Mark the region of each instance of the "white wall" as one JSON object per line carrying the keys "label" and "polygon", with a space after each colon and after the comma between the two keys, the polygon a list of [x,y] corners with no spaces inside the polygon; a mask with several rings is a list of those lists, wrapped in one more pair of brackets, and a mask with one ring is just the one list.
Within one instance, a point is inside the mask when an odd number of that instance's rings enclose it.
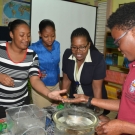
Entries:
{"label": "white wall", "polygon": [[[32,0],[31,9],[31,30],[32,38],[31,43],[35,42],[39,39],[38,30],[39,32],[38,26],[40,21],[44,19],[50,19],[53,21],[54,21],[56,28],[56,40],[60,42],[61,46],[61,62],[62,60],[62,56],[65,50],[65,49],[70,47],[70,36],[73,30],[79,27],[83,27],[87,29],[89,32],[91,36],[93,42],[94,42],[95,36],[96,15],[96,7],[94,7],[77,3],[70,2],[66,1],[58,0]],[[62,69],[61,65],[62,65],[60,61],[60,66]],[[61,74],[62,76],[62,72],[61,70]]]}

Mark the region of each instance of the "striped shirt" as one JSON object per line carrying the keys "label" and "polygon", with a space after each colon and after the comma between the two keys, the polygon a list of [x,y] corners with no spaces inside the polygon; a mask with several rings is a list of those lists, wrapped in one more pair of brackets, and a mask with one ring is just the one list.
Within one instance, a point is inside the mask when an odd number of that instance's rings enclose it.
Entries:
{"label": "striped shirt", "polygon": [[0,106],[7,107],[11,107],[23,105],[24,102],[26,97],[28,96],[28,87],[27,89],[28,78],[31,76],[39,76],[39,70],[38,65],[39,67],[38,61],[38,57],[36,53],[33,50],[27,49],[26,55],[24,58],[24,60],[19,63],[16,63],[11,60],[8,54],[8,50],[7,49],[8,43],[4,43],[0,44],[0,73],[2,74],[6,74],[11,77],[14,81],[15,86],[13,87],[8,87],[1,84],[0,85]]}

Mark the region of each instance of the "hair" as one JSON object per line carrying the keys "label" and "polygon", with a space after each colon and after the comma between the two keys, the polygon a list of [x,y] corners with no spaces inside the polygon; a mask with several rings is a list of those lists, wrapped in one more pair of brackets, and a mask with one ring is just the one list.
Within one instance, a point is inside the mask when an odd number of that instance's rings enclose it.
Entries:
{"label": "hair", "polygon": [[71,43],[74,37],[77,37],[82,36],[86,38],[87,42],[90,42],[90,48],[96,49],[96,48],[93,43],[92,41],[89,33],[85,28],[81,27],[76,29],[72,32],[71,37]]}
{"label": "hair", "polygon": [[41,33],[45,28],[49,26],[53,28],[55,31],[55,25],[53,21],[48,19],[46,19],[42,20],[39,24],[39,32]]}
{"label": "hair", "polygon": [[135,2],[133,2],[125,4],[116,10],[116,12],[115,12],[111,15],[107,21],[107,27],[111,29],[115,27],[117,27],[119,29],[126,30],[132,28],[134,25],[135,27]]}
{"label": "hair", "polygon": [[16,28],[17,27],[20,25],[24,24],[28,26],[29,26],[26,22],[20,19],[17,19],[13,21],[11,23],[10,21],[8,25],[9,31],[13,32]]}

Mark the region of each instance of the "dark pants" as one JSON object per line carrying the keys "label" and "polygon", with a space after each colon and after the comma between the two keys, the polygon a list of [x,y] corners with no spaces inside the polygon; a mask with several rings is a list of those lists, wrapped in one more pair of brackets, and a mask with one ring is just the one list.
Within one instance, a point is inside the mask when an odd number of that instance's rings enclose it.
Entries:
{"label": "dark pants", "polygon": [[[6,116],[5,109],[6,111],[7,107],[0,106],[0,119],[3,118],[7,117]],[[30,97],[28,95],[25,99],[25,100],[23,104],[24,105],[26,105],[30,104]]]}

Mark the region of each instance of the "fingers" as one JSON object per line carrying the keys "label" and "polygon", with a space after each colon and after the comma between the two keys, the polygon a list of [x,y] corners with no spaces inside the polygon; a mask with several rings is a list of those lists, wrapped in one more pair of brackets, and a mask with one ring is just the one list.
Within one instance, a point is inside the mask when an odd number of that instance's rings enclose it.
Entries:
{"label": "fingers", "polygon": [[47,96],[52,99],[55,100],[63,101],[63,99],[61,95],[59,95],[67,92],[66,88],[65,90],[62,90],[49,92]]}
{"label": "fingers", "polygon": [[102,123],[110,121],[110,118],[106,116],[102,115],[100,115],[99,118]]}
{"label": "fingers", "polygon": [[64,99],[60,96],[59,96],[55,98],[57,99],[55,100],[61,101]]}
{"label": "fingers", "polygon": [[98,126],[98,128],[97,126],[95,130],[98,135],[104,135],[104,129],[103,131],[102,126]]}
{"label": "fingers", "polygon": [[40,76],[42,79],[46,77],[47,76],[46,71],[41,71],[40,74]]}
{"label": "fingers", "polygon": [[76,98],[78,98],[78,94],[76,94],[72,95]]}
{"label": "fingers", "polygon": [[0,123],[1,123],[5,122],[5,119],[0,119]]}
{"label": "fingers", "polygon": [[63,94],[67,92],[67,89],[62,90],[58,91],[60,93],[58,94]]}
{"label": "fingers", "polygon": [[6,77],[2,82],[3,85],[8,86],[14,87],[14,80],[12,78],[8,77]]}
{"label": "fingers", "polygon": [[10,81],[10,86],[14,87],[14,80],[12,78]]}
{"label": "fingers", "polygon": [[63,99],[64,102],[71,103],[79,103],[81,102],[77,99],[76,98],[70,99],[66,98],[68,99]]}
{"label": "fingers", "polygon": [[41,78],[45,78],[47,75],[48,74],[41,74]]}

